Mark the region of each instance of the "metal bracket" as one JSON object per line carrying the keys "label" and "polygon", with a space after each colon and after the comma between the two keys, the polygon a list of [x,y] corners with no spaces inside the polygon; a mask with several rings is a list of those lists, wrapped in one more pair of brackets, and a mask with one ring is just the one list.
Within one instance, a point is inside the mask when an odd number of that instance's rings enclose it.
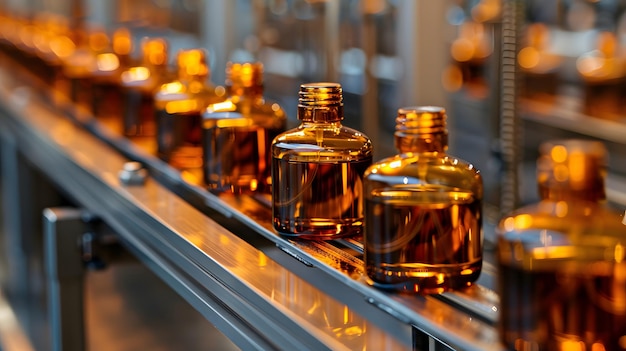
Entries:
{"label": "metal bracket", "polygon": [[47,279],[49,319],[51,331],[51,351],[80,351],[85,349],[84,314],[83,294],[84,286],[84,267],[83,253],[80,246],[83,234],[88,230],[84,218],[84,211],[73,208],[48,208],[43,211],[44,249],[44,259]]}

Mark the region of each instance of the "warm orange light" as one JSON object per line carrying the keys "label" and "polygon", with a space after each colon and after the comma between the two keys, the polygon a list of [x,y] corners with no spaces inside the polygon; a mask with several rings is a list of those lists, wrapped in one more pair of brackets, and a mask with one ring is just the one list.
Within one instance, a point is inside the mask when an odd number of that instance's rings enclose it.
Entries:
{"label": "warm orange light", "polygon": [[166,102],[165,109],[167,113],[172,114],[181,113],[198,110],[200,107],[197,100],[193,99],[187,99],[183,100]]}
{"label": "warm orange light", "polygon": [[69,37],[65,36],[60,36],[53,39],[50,44],[50,48],[55,55],[62,59],[69,57],[75,51],[76,47],[74,43]]}
{"label": "warm orange light", "polygon": [[567,149],[562,145],[555,145],[550,151],[550,155],[555,163],[562,163],[566,161],[568,154]]}
{"label": "warm orange light", "polygon": [[514,217],[514,227],[520,229],[526,229],[531,227],[533,222],[532,216],[531,216],[527,214],[524,214]]}
{"label": "warm orange light", "polygon": [[251,119],[247,118],[223,118],[218,120],[216,124],[218,128],[238,128],[251,126],[253,124]]}
{"label": "warm orange light", "polygon": [[204,51],[199,49],[192,49],[190,50],[185,50],[178,53],[177,59],[177,63],[181,76],[206,76],[208,73],[208,68],[206,64],[206,60]]}
{"label": "warm orange light", "polygon": [[228,100],[223,102],[217,103],[211,105],[207,108],[207,112],[212,113],[210,112],[230,111],[234,111],[236,108],[235,104],[231,101]]}
{"label": "warm orange light", "polygon": [[473,19],[477,22],[485,22],[494,19],[500,15],[501,9],[501,0],[481,0],[478,4],[473,7],[471,13]]}
{"label": "warm orange light", "polygon": [[458,66],[454,65],[450,65],[445,68],[442,74],[442,84],[445,90],[452,92],[457,91],[461,89],[463,85],[463,75],[461,70]]}
{"label": "warm orange light", "polygon": [[172,83],[167,83],[162,85],[160,90],[165,93],[170,94],[174,94],[183,92],[184,88],[183,84],[179,82],[170,82]]}
{"label": "warm orange light", "polygon": [[96,32],[90,34],[89,37],[89,45],[92,50],[96,52],[100,52],[105,50],[109,44],[109,40],[107,35],[106,34],[106,33],[100,31],[96,31]]}
{"label": "warm orange light", "polygon": [[108,72],[113,71],[119,68],[120,64],[118,56],[112,53],[106,53],[102,54],[99,54],[96,59],[96,64],[99,71],[104,71]]}
{"label": "warm orange light", "polygon": [[580,152],[572,152],[569,158],[569,175],[573,184],[573,185],[580,184],[587,178],[588,159],[584,153]]}
{"label": "warm orange light", "polygon": [[113,50],[116,54],[121,55],[130,55],[132,49],[132,45],[131,34],[129,30],[125,28],[120,28],[114,32],[113,37]]}
{"label": "warm orange light", "polygon": [[459,62],[466,62],[470,60],[474,55],[474,47],[472,43],[469,39],[463,38],[458,38],[452,43],[451,48],[451,54],[454,59]]}
{"label": "warm orange light", "polygon": [[584,351],[585,349],[585,343],[581,341],[578,341],[568,340],[561,343],[560,347],[560,351]]}
{"label": "warm orange light", "polygon": [[167,45],[166,41],[160,38],[154,38],[152,39],[144,39],[142,46],[142,51],[144,64],[148,65],[161,66],[167,64]]}
{"label": "warm orange light", "polygon": [[567,216],[568,210],[569,210],[567,202],[563,201],[558,201],[555,206],[555,215],[562,218],[566,216]]}
{"label": "warm orange light", "polygon": [[535,67],[539,64],[540,60],[540,51],[533,47],[526,47],[519,51],[518,58],[518,62],[521,67],[526,69],[530,69]]}
{"label": "warm orange light", "polygon": [[150,77],[150,70],[145,67],[133,67],[127,70],[128,71],[123,72],[121,78],[123,82],[127,83],[146,80]]}

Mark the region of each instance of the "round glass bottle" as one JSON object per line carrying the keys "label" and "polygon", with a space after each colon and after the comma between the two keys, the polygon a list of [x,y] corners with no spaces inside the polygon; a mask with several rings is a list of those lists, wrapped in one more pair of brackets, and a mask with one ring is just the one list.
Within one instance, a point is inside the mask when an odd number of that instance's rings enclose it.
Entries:
{"label": "round glass bottle", "polygon": [[501,301],[500,329],[502,342],[511,350],[624,350],[623,338],[626,333],[626,226],[623,213],[607,206],[605,193],[606,149],[602,143],[588,140],[562,140],[542,143],[537,164],[537,177],[540,201],[523,207],[502,218],[497,228],[498,246],[497,252],[499,293]]}
{"label": "round glass bottle", "polygon": [[301,122],[299,126],[276,137],[272,144],[272,200],[274,228],[281,234],[309,239],[332,239],[344,236],[361,234],[363,227],[363,174],[372,161],[372,145],[370,139],[359,131],[343,126],[343,97],[341,85],[334,83],[312,83],[300,85],[298,109],[298,118]]}
{"label": "round glass bottle", "polygon": [[204,180],[210,190],[216,192],[244,193],[259,192],[269,194],[271,186],[270,153],[271,140],[286,129],[286,114],[278,103],[264,99],[263,68],[262,63],[240,63],[228,62],[226,69],[226,100],[207,107],[203,116],[203,156]]}
{"label": "round glass bottle", "polygon": [[[210,74],[205,51],[201,49],[181,50],[177,56],[178,79],[168,83],[161,85],[154,97],[155,101],[157,129],[157,151],[160,158],[178,169],[192,170],[196,169],[201,173],[202,159],[202,114],[208,105],[224,100],[224,90],[221,86],[217,88],[208,81]],[[200,183],[202,177],[198,177],[197,182]]]}
{"label": "round glass bottle", "polygon": [[446,123],[447,117],[444,108],[427,106],[400,108],[396,119],[395,146],[400,153],[375,163],[366,171],[364,183],[366,225],[364,243],[364,255],[367,274],[373,285],[391,290],[428,294],[467,287],[479,277],[482,265],[482,201],[483,187],[481,173],[469,163],[447,154],[448,138]]}

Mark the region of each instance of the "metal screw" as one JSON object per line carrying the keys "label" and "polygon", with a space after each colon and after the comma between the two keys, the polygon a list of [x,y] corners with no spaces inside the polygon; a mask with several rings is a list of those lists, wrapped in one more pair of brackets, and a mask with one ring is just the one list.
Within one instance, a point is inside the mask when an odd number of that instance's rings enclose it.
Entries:
{"label": "metal screw", "polygon": [[141,163],[137,162],[126,162],[123,167],[123,168],[118,174],[120,180],[123,184],[128,185],[142,185],[144,184],[148,174],[146,169],[144,169]]}

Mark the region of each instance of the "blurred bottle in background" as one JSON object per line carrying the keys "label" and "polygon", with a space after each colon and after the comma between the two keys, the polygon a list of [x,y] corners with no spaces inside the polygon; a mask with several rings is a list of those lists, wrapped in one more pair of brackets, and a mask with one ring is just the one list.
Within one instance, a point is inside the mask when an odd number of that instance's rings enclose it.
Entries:
{"label": "blurred bottle in background", "polygon": [[279,104],[265,99],[263,81],[263,66],[260,62],[246,63],[228,62],[226,69],[226,101],[212,104],[207,107],[203,116],[203,158],[204,180],[210,191],[238,193],[255,192],[269,193],[272,185],[270,162],[270,149],[272,140],[286,128],[287,115]]}
{"label": "blurred bottle in background", "polygon": [[196,169],[201,172],[202,162],[202,115],[207,106],[225,100],[225,92],[223,86],[215,87],[209,80],[210,74],[205,51],[201,49],[189,49],[178,52],[176,61],[178,72],[178,76],[176,80],[161,85],[154,97],[156,112],[157,134],[157,152],[159,157],[177,169]]}
{"label": "blurred bottle in background", "polygon": [[122,73],[121,79],[124,92],[122,123],[123,135],[131,137],[156,137],[156,130],[154,96],[161,84],[171,81],[175,78],[168,68],[168,45],[165,39],[158,37],[144,38],[141,45],[141,65],[130,68]]}
{"label": "blurred bottle in background", "polygon": [[560,140],[545,143],[540,147],[541,155],[537,162],[537,178],[541,201],[525,206],[502,218],[498,228],[498,281],[501,304],[500,328],[502,341],[508,348],[516,350],[624,350],[623,337],[626,333],[626,223],[624,213],[606,206],[605,183],[607,156],[603,143],[586,140]]}

